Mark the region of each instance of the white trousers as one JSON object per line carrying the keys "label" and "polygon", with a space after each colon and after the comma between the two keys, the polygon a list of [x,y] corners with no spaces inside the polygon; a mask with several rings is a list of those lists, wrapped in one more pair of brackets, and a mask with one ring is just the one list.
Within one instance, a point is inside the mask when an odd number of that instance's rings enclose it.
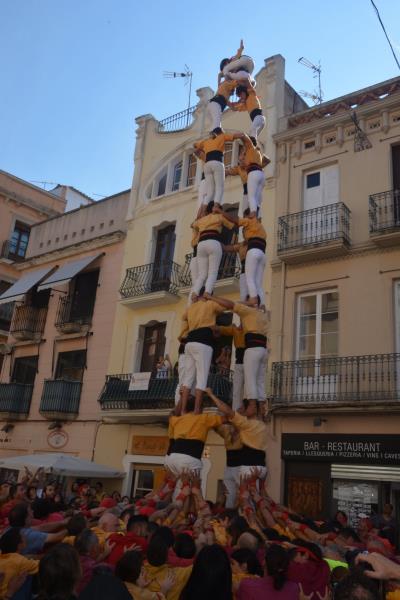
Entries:
{"label": "white trousers", "polygon": [[252,299],[258,295],[260,296],[261,305],[265,305],[265,295],[263,287],[263,278],[266,262],[266,254],[257,248],[252,248],[246,252],[245,271],[246,281],[249,295]]}
{"label": "white trousers", "polygon": [[240,298],[241,302],[246,300],[248,295],[249,295],[246,277],[246,273],[241,273],[240,276],[239,280],[240,292]]}
{"label": "white trousers", "polygon": [[208,116],[211,121],[211,125],[210,130],[212,131],[217,128],[221,126],[221,121],[222,109],[219,103],[215,102],[216,101],[212,101],[207,103],[207,110]]}
{"label": "white trousers", "polygon": [[[261,479],[265,479],[267,475],[267,468],[265,467],[254,465],[256,466],[244,466],[236,467],[237,471],[235,471],[236,481],[238,485],[239,485],[242,478],[254,475],[253,474],[256,469]],[[257,482],[257,488],[259,488],[259,482]]]}
{"label": "white trousers", "polygon": [[239,477],[238,472],[241,467],[230,467],[226,466],[224,470],[224,475],[223,482],[226,489],[226,497],[225,508],[234,508],[236,504],[236,500],[238,488],[237,482]]}
{"label": "white trousers", "polygon": [[225,172],[225,167],[223,162],[213,160],[205,162],[204,168],[206,191],[206,196],[203,203],[207,204],[211,201],[222,205],[223,203]]}
{"label": "white trousers", "polygon": [[252,122],[249,135],[256,138],[256,139],[264,128],[266,123],[265,117],[262,115],[256,115],[256,116],[252,121]]}
{"label": "white trousers", "polygon": [[197,205],[197,209],[199,209],[201,205],[207,204],[206,200],[207,196],[207,187],[206,180],[205,178],[200,181],[198,189]]}
{"label": "white trousers", "polygon": [[[254,62],[252,58],[246,55],[244,55],[239,58],[232,61],[225,65],[223,72],[224,76],[228,75],[233,79],[244,79],[249,78],[249,74],[253,73],[254,67]],[[240,77],[234,77],[234,75],[240,75]]]}
{"label": "white trousers", "polygon": [[199,242],[197,249],[197,266],[198,272],[197,277],[193,285],[193,291],[198,295],[204,284],[205,286],[205,291],[211,295],[218,276],[218,272],[222,256],[222,247],[219,241],[210,239]]}
{"label": "white trousers", "polygon": [[249,171],[247,183],[248,187],[248,197],[249,207],[251,212],[257,212],[257,209],[260,208],[262,201],[262,193],[265,182],[265,173],[261,170]]}
{"label": "white trousers", "polygon": [[179,476],[185,471],[202,470],[202,462],[198,459],[186,454],[178,453],[172,453],[165,457],[165,465],[174,475]]}
{"label": "white trousers", "polygon": [[245,398],[249,400],[257,400],[262,402],[266,401],[265,383],[266,379],[266,373],[268,353],[267,349],[262,347],[246,348],[244,355],[244,376]]}
{"label": "white trousers", "polygon": [[185,354],[184,369],[182,385],[187,388],[191,389],[195,383],[195,388],[203,391],[207,388],[207,384],[213,351],[212,347],[198,342],[187,342],[185,349]]}
{"label": "white trousers", "polygon": [[241,406],[243,401],[244,383],[244,368],[243,364],[237,364],[236,362],[233,373],[232,398],[232,410],[237,411]]}

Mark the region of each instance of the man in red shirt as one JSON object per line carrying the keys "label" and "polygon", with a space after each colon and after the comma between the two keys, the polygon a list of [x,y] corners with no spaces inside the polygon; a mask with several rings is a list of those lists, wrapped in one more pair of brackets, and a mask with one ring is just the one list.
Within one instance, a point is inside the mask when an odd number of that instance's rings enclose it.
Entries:
{"label": "man in red shirt", "polygon": [[126,534],[114,533],[108,538],[109,544],[114,546],[106,561],[110,565],[115,566],[118,561],[127,550],[136,549],[131,546],[136,546],[145,554],[147,550],[148,543],[147,539],[148,533],[148,521],[146,517],[139,515],[135,515],[129,519],[127,526],[127,530]]}

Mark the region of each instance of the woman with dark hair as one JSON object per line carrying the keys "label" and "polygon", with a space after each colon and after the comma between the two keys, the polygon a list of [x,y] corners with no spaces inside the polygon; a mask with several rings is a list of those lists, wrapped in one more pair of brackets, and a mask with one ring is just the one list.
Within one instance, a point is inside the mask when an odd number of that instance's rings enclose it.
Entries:
{"label": "woman with dark hair", "polygon": [[194,563],[192,572],[187,583],[180,596],[180,600],[201,600],[217,598],[220,600],[232,600],[232,571],[230,562],[226,552],[221,546],[214,544],[203,548],[198,555]]}
{"label": "woman with dark hair", "polygon": [[39,593],[38,600],[71,600],[75,599],[74,592],[81,575],[79,558],[76,550],[67,544],[59,544],[52,549],[41,559],[39,567]]}
{"label": "woman with dark hair", "polygon": [[240,584],[237,595],[238,600],[263,600],[266,598],[273,600],[299,600],[299,589],[296,584],[287,580],[287,573],[289,565],[289,558],[286,550],[277,544],[273,544],[267,549],[265,557],[266,562],[265,569],[265,576],[262,578],[244,579]]}

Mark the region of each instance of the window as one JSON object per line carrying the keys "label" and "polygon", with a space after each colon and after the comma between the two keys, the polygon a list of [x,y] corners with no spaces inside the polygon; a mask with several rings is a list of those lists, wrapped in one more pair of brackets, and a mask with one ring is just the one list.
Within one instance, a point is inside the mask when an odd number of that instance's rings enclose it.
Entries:
{"label": "window", "polygon": [[[12,317],[14,308],[14,302],[9,302],[0,305],[0,330],[9,331]],[[8,282],[0,280],[0,295],[10,288],[12,284]]]}
{"label": "window", "polygon": [[167,174],[167,172],[165,172],[160,178],[158,182],[157,191],[156,197],[157,195],[157,197],[165,194],[166,190]]}
{"label": "window", "polygon": [[232,164],[233,154],[233,143],[228,141],[225,145],[224,158],[224,163],[226,168],[230,168]]}
{"label": "window", "polygon": [[307,178],[306,185],[307,189],[320,186],[320,172],[314,172],[316,173],[309,174],[308,173]]}
{"label": "window", "polygon": [[187,187],[194,185],[196,176],[197,164],[197,160],[196,155],[193,153],[189,155],[188,164],[187,181],[186,183]]}
{"label": "window", "polygon": [[38,364],[38,356],[36,355],[34,356],[29,356],[16,358],[14,362],[12,378],[13,383],[29,384],[33,384],[36,376]]}
{"label": "window", "polygon": [[9,248],[9,253],[10,257],[16,260],[21,260],[25,257],[26,251],[28,245],[30,232],[30,227],[22,222],[16,221],[15,225],[14,230],[11,236]]}
{"label": "window", "polygon": [[80,351],[63,352],[58,354],[58,358],[55,378],[72,381],[82,381],[84,371],[86,364],[86,350],[78,350]]}
{"label": "window", "polygon": [[175,191],[179,190],[182,173],[182,160],[175,164],[173,174],[172,191]]}
{"label": "window", "polygon": [[[338,330],[339,316],[338,307],[339,299],[337,290],[300,295],[298,299],[297,334],[297,339],[296,358],[299,360],[316,360],[336,357],[338,354]],[[322,364],[320,373],[321,375],[328,374],[329,368],[327,364]],[[315,368],[311,364],[310,371]]]}
{"label": "window", "polygon": [[165,337],[166,323],[158,323],[154,325],[144,327],[143,345],[140,372],[151,372],[155,373],[156,369],[156,364],[160,356],[164,356],[166,339]]}
{"label": "window", "polygon": [[152,470],[145,470],[140,469],[134,471],[133,489],[133,498],[141,498],[145,496],[149,492],[153,491],[154,477]]}

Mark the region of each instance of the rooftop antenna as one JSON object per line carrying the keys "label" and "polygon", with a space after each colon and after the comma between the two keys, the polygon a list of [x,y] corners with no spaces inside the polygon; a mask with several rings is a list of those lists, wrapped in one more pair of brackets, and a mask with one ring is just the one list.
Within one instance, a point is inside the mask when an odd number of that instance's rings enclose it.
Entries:
{"label": "rooftop antenna", "polygon": [[188,103],[187,116],[187,124],[189,124],[190,112],[189,110],[191,105],[192,78],[193,74],[188,65],[185,64],[185,72],[181,72],[163,71],[163,78],[186,78],[185,85],[189,85]]}
{"label": "rooftop antenna", "polygon": [[300,94],[306,97],[310,98],[316,103],[321,104],[323,100],[323,92],[321,86],[321,74],[322,70],[320,62],[318,62],[318,66],[314,64],[305,57],[300,57],[297,62],[305,66],[313,71],[313,77],[318,79],[318,90],[311,94],[307,92],[300,92]]}

